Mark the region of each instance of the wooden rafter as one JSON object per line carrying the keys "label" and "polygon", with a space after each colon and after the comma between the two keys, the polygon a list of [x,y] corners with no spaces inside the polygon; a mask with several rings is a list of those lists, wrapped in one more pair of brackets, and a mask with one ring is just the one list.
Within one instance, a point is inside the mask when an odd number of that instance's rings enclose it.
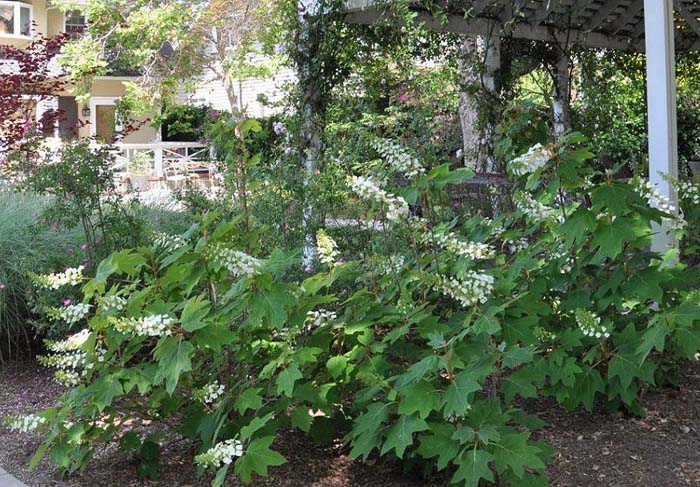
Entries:
{"label": "wooden rafter", "polygon": [[627,24],[634,18],[643,10],[644,4],[643,0],[636,0],[627,7],[627,8],[614,22],[610,24],[609,31],[610,33],[615,34],[624,29]]}
{"label": "wooden rafter", "polygon": [[696,35],[700,37],[700,23],[697,18],[696,15],[691,12],[685,4],[685,3],[679,0],[674,0],[674,5],[675,9],[683,18],[690,28]]}
{"label": "wooden rafter", "polygon": [[610,16],[623,2],[623,0],[607,0],[600,8],[591,18],[589,22],[585,27],[585,30],[592,31],[596,29],[606,21]]}
{"label": "wooden rafter", "polygon": [[556,7],[559,0],[544,0],[543,4],[543,8],[539,9],[538,13],[528,20],[529,23],[536,26],[540,24],[549,17]]}

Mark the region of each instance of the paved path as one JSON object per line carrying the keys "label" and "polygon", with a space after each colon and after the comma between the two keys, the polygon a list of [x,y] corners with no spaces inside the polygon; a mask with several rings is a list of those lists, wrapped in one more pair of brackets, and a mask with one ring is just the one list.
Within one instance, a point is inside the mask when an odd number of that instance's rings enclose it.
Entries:
{"label": "paved path", "polygon": [[27,487],[26,485],[18,480],[6,471],[0,466],[0,487]]}

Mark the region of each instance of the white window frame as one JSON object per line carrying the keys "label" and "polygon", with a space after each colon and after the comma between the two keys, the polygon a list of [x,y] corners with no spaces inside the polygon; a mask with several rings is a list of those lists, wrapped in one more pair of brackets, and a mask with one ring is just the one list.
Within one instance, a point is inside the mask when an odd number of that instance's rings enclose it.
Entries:
{"label": "white window frame", "polygon": [[[67,18],[67,12],[63,12],[63,32],[68,34],[72,33],[68,32],[67,25],[66,26]],[[87,18],[85,14],[86,13],[82,13],[83,18],[85,23],[83,25],[84,28],[87,28]]]}
{"label": "white window frame", "polygon": [[[13,38],[28,39],[32,37],[32,33],[31,31],[34,18],[33,6],[22,2],[12,1],[0,0],[0,7],[12,7],[14,10],[14,17],[13,34],[1,33],[0,37],[7,38]],[[21,34],[22,27],[21,22],[21,8],[25,8],[29,10],[30,18],[30,30],[28,35]]]}

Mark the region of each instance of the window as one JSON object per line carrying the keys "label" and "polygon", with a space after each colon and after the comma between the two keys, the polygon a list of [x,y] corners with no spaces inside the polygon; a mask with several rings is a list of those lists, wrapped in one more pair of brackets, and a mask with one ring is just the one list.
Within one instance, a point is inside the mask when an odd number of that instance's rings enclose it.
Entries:
{"label": "window", "polygon": [[0,36],[23,36],[28,37],[31,35],[32,21],[32,10],[31,6],[18,2],[0,1]]}
{"label": "window", "polygon": [[84,34],[86,26],[86,20],[84,14],[80,11],[65,12],[65,32],[69,34],[70,38],[74,40],[80,38]]}

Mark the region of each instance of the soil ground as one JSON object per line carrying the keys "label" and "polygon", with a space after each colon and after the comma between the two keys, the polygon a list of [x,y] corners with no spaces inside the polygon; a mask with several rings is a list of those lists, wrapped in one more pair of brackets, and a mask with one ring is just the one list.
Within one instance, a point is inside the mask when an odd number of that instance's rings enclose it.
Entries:
{"label": "soil ground", "polygon": [[[539,405],[539,415],[550,424],[540,434],[558,450],[547,473],[553,487],[671,487],[700,484],[700,367],[693,367],[688,370],[680,388],[649,393],[643,400],[648,415],[644,418],[630,418],[603,412],[588,414],[583,412],[566,413],[554,405]],[[99,452],[86,471],[67,480],[61,478],[44,462],[36,472],[28,472],[26,466],[39,441],[37,435],[20,435],[0,426],[0,465],[31,487],[203,487],[209,485],[207,479],[197,479],[192,464],[193,446],[183,443],[169,446],[163,455],[165,462],[160,482],[135,481],[137,462],[114,448],[107,448]],[[397,466],[374,463],[364,464],[351,460],[336,448],[313,448],[303,437],[293,434],[283,435],[276,447],[288,458],[289,463],[271,471],[271,477],[255,482],[252,487],[435,487],[448,485],[444,478],[422,479],[415,475],[403,475]],[[62,391],[51,379],[49,372],[31,362],[0,365],[0,417],[10,414],[28,414],[49,406]],[[228,487],[241,487],[234,479]]]}

